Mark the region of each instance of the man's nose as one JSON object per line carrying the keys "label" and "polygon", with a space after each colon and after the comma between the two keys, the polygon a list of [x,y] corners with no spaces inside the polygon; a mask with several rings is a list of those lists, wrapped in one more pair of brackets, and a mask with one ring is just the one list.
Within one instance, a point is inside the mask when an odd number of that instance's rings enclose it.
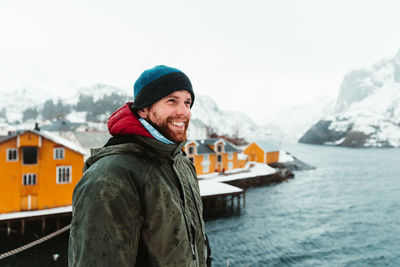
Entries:
{"label": "man's nose", "polygon": [[179,104],[176,111],[177,115],[182,116],[187,116],[190,112],[190,107],[189,107],[183,102],[181,103],[179,103]]}

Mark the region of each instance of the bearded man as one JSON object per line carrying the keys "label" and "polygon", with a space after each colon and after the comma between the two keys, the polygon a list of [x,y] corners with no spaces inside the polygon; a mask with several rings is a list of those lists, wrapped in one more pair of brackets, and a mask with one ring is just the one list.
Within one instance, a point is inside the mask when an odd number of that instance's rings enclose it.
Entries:
{"label": "bearded man", "polygon": [[74,190],[73,199],[73,215],[69,243],[69,266],[206,266],[210,264],[209,250],[202,213],[203,209],[195,169],[192,163],[183,155],[182,148],[186,141],[186,133],[191,117],[191,110],[195,97],[189,78],[180,70],[165,66],[157,66],[143,72],[134,84],[134,102],[126,104],[113,113],[109,119],[108,128],[112,136],[104,147],[93,150],[91,156],[85,163],[84,174]]}

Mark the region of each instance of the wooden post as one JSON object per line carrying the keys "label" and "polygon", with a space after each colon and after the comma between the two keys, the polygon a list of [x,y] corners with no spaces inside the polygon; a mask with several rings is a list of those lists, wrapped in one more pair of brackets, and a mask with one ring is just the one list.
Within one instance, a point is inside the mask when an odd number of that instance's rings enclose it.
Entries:
{"label": "wooden post", "polygon": [[8,220],[7,225],[7,236],[10,236],[11,232],[10,222]]}
{"label": "wooden post", "polygon": [[21,235],[24,235],[25,227],[25,223],[24,219],[21,219]]}
{"label": "wooden post", "polygon": [[45,217],[42,217],[42,228],[41,231],[43,235],[45,231]]}
{"label": "wooden post", "polygon": [[244,191],[243,194],[243,203],[245,209],[246,206],[246,191]]}

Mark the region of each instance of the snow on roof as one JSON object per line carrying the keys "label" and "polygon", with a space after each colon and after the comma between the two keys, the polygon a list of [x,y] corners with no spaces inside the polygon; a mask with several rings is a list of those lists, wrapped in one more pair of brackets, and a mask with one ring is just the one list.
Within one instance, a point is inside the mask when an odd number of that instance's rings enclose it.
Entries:
{"label": "snow on roof", "polygon": [[70,205],[71,206],[66,206],[62,207],[47,209],[40,210],[28,211],[10,213],[6,213],[0,214],[0,221],[5,220],[16,219],[23,218],[40,216],[47,215],[63,213],[72,212],[72,206]]}
{"label": "snow on roof", "polygon": [[86,155],[87,153],[82,147],[72,142],[54,134],[50,132],[46,131],[40,131],[30,130],[33,132],[41,136],[54,142],[58,144],[60,144],[83,155]]}
{"label": "snow on roof", "polygon": [[108,132],[109,131],[88,131],[86,132],[75,132],[74,134],[77,140],[78,140],[82,147],[87,148],[95,148],[102,147],[108,141],[111,136]]}
{"label": "snow on roof", "polygon": [[294,161],[294,159],[292,155],[291,155],[287,152],[283,150],[280,150],[279,153],[279,162],[289,162]]}
{"label": "snow on roof", "polygon": [[219,195],[226,194],[243,192],[243,189],[230,185],[223,183],[212,181],[208,181],[200,180],[199,183],[201,197],[206,196]]}
{"label": "snow on roof", "polygon": [[268,152],[277,151],[279,150],[278,146],[277,146],[274,144],[265,140],[256,140],[255,143],[265,151],[263,152]]}
{"label": "snow on roof", "polygon": [[3,136],[0,136],[0,143],[4,141],[8,141],[7,140],[15,137],[15,135],[7,135]]}
{"label": "snow on roof", "polygon": [[245,168],[240,168],[231,170],[226,172],[226,174],[212,173],[211,174],[199,175],[198,178],[210,181],[222,182],[242,179],[253,178],[259,176],[264,176],[276,173],[276,170],[264,163],[251,162],[247,162]]}

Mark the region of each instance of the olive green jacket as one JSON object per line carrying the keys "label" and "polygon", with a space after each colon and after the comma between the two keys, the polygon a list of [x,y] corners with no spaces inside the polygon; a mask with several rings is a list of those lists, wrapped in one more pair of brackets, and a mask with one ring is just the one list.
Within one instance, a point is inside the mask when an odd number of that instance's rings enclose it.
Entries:
{"label": "olive green jacket", "polygon": [[202,213],[202,204],[194,166],[183,154],[181,149],[184,144],[176,145],[168,145],[151,138],[140,136],[131,136],[132,142],[111,145],[92,151],[92,156],[85,162],[85,173],[75,188],[73,198],[73,215],[69,243],[69,266],[206,266],[207,253],[205,229]]}

